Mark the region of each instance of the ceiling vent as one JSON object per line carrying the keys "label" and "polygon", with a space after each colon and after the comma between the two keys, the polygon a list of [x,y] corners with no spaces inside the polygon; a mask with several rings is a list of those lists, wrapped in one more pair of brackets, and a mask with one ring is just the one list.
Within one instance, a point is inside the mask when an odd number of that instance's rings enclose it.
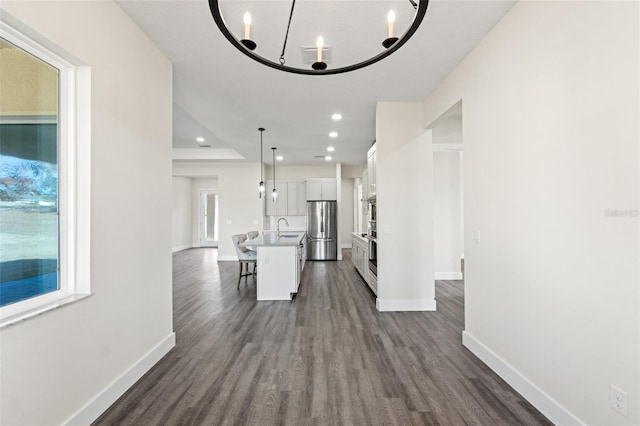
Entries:
{"label": "ceiling vent", "polygon": [[[313,46],[302,46],[301,48],[303,63],[306,64],[314,64],[317,60],[317,47]],[[332,63],[332,46],[326,46],[322,48],[322,61],[328,64]]]}

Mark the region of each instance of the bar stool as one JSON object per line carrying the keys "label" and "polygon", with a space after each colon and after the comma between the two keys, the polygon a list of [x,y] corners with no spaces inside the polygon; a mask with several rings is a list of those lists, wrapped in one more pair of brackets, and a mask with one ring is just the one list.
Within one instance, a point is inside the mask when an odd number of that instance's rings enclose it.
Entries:
{"label": "bar stool", "polygon": [[[245,277],[245,284],[247,284],[247,277],[250,275],[256,275],[257,253],[244,247],[240,247],[239,244],[244,242],[248,239],[246,234],[238,234],[236,235],[232,235],[232,239],[235,250],[238,257],[239,263],[239,277],[237,287],[239,289],[240,282],[242,277]],[[249,273],[249,264],[253,264],[253,272]],[[243,272],[243,265],[246,265],[244,274]]]}

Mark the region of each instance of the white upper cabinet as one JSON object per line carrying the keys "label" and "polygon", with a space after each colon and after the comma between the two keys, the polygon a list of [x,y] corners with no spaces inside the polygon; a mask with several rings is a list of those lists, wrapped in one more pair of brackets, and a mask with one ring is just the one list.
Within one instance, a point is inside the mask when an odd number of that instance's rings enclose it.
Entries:
{"label": "white upper cabinet", "polygon": [[367,189],[368,197],[366,198],[376,197],[376,171],[377,153],[376,144],[374,144],[369,150],[367,154],[367,169],[368,191]]}
{"label": "white upper cabinet", "polygon": [[337,200],[337,186],[336,179],[313,179],[311,180],[307,180],[307,186],[306,184],[307,191],[306,198],[308,201],[327,200]]}
{"label": "white upper cabinet", "polygon": [[287,211],[288,203],[288,182],[282,182],[276,181],[276,185],[277,195],[276,199],[277,209],[277,215],[288,215],[288,209]]}
{"label": "white upper cabinet", "polygon": [[269,216],[273,216],[278,215],[278,198],[281,198],[280,193],[281,189],[276,187],[279,197],[276,198],[276,201],[273,201],[272,194],[273,188],[274,190],[274,185],[273,181],[266,181],[265,188],[265,194],[264,198],[265,206],[265,215]]}
{"label": "white upper cabinet", "polygon": [[306,183],[303,181],[295,182],[297,181],[289,181],[288,184],[288,189],[287,193],[288,197],[287,209],[288,215],[306,215]]}
{"label": "white upper cabinet", "polygon": [[322,186],[320,180],[307,180],[306,185],[307,183],[307,200],[309,201],[322,200]]}
{"label": "white upper cabinet", "polygon": [[337,200],[337,183],[335,179],[330,180],[322,180],[322,200]]}
{"label": "white upper cabinet", "polygon": [[267,181],[265,195],[265,216],[293,216],[297,215],[302,216],[306,215],[306,183],[303,181],[276,181],[277,196],[274,203],[272,196],[274,185],[273,181]]}

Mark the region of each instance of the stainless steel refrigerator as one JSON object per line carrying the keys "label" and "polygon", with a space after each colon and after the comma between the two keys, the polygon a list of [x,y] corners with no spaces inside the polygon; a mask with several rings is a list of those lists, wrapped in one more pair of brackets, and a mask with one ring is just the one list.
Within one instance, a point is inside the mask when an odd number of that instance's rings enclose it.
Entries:
{"label": "stainless steel refrigerator", "polygon": [[337,201],[307,201],[307,251],[309,260],[337,260]]}

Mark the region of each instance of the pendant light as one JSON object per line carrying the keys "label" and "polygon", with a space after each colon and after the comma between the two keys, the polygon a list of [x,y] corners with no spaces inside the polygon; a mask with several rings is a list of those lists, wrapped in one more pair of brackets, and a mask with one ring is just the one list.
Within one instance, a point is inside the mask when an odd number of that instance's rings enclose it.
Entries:
{"label": "pendant light", "polygon": [[272,147],[273,165],[273,182],[272,201],[275,202],[277,196],[276,183],[276,176],[275,171],[276,167],[275,154],[275,150],[278,148]]}
{"label": "pendant light", "polygon": [[259,132],[260,130],[260,167],[261,179],[259,185],[259,198],[263,198],[262,197],[265,192],[265,183],[263,177],[263,133],[265,129],[266,128],[258,128]]}

